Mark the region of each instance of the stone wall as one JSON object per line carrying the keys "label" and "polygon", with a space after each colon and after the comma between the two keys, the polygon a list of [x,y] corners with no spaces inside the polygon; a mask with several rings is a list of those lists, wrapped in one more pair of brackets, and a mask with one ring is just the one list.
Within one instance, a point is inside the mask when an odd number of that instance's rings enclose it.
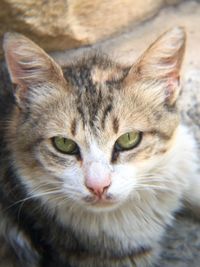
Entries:
{"label": "stone wall", "polygon": [[[151,17],[157,13],[162,6],[175,4],[181,1],[181,0],[100,0],[30,0],[26,1],[22,0],[0,0],[0,40],[6,31],[16,31],[24,34],[32,39],[48,51],[63,50],[67,49],[95,43],[111,36],[137,24]],[[3,53],[0,50],[0,55]]]}

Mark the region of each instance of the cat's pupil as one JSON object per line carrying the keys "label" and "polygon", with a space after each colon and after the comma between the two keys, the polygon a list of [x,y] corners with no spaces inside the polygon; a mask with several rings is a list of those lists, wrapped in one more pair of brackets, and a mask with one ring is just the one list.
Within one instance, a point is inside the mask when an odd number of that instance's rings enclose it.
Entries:
{"label": "cat's pupil", "polygon": [[122,135],[118,138],[115,144],[114,149],[119,152],[122,151],[134,149],[136,147],[140,144],[142,136],[142,134],[141,132],[133,131],[134,132],[129,132]]}
{"label": "cat's pupil", "polygon": [[62,153],[72,155],[79,154],[79,148],[77,144],[73,140],[66,138],[57,136],[52,138],[53,145],[56,149],[58,151]]}

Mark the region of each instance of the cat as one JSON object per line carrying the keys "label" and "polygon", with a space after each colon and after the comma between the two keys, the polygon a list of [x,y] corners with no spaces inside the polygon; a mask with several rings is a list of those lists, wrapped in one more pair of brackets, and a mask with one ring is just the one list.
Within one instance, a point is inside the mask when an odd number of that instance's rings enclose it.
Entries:
{"label": "cat", "polygon": [[1,115],[0,186],[0,267],[39,267],[141,267],[154,266],[158,260],[161,249],[159,245],[168,225],[173,223],[175,212],[182,208],[184,203],[198,208],[200,203],[200,178],[198,172],[198,160],[197,143],[190,129],[180,119],[180,109],[178,103],[180,92],[180,70],[184,54],[186,37],[184,28],[176,27],[161,35],[131,66],[125,66],[110,59],[104,54],[93,50],[62,68],[38,46],[29,39],[18,33],[7,33],[4,38],[3,45],[7,67],[13,87],[1,89],[0,111]]}

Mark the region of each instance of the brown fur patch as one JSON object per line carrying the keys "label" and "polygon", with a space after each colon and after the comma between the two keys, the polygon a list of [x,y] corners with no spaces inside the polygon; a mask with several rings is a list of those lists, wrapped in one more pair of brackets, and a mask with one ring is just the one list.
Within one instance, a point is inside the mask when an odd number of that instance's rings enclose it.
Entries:
{"label": "brown fur patch", "polygon": [[104,83],[115,80],[119,80],[120,78],[124,76],[124,71],[120,68],[116,66],[114,67],[103,70],[102,68],[96,67],[91,71],[91,77],[94,83]]}
{"label": "brown fur patch", "polygon": [[115,117],[113,120],[113,129],[116,134],[118,133],[119,127],[119,122],[118,118]]}
{"label": "brown fur patch", "polygon": [[71,132],[74,137],[76,134],[77,124],[76,119],[74,119],[71,124]]}

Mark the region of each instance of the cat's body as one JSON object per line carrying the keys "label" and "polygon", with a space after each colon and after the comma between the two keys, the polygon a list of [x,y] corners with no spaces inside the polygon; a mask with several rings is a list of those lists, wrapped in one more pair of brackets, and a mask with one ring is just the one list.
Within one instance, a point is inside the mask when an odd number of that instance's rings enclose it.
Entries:
{"label": "cat's body", "polygon": [[[174,212],[181,208],[184,200],[197,206],[200,204],[200,180],[198,174],[197,146],[192,133],[189,128],[179,123],[179,113],[176,102],[178,94],[178,75],[184,49],[184,34],[182,29],[175,29],[159,38],[133,67],[122,66],[101,55],[88,55],[61,70],[59,66],[34,44],[20,35],[8,35],[5,39],[4,46],[8,67],[12,82],[17,85],[14,99],[10,91],[3,93],[1,109],[1,161],[0,196],[1,210],[0,235],[4,240],[4,251],[0,253],[5,255],[5,263],[0,255],[0,267],[22,266],[63,267],[142,267],[151,266],[155,261],[159,253],[159,243],[167,226],[173,222]],[[136,133],[140,138],[132,149],[116,149],[116,142],[126,133]],[[75,141],[78,145],[74,151],[65,153],[55,149],[55,140],[57,136]]]}

